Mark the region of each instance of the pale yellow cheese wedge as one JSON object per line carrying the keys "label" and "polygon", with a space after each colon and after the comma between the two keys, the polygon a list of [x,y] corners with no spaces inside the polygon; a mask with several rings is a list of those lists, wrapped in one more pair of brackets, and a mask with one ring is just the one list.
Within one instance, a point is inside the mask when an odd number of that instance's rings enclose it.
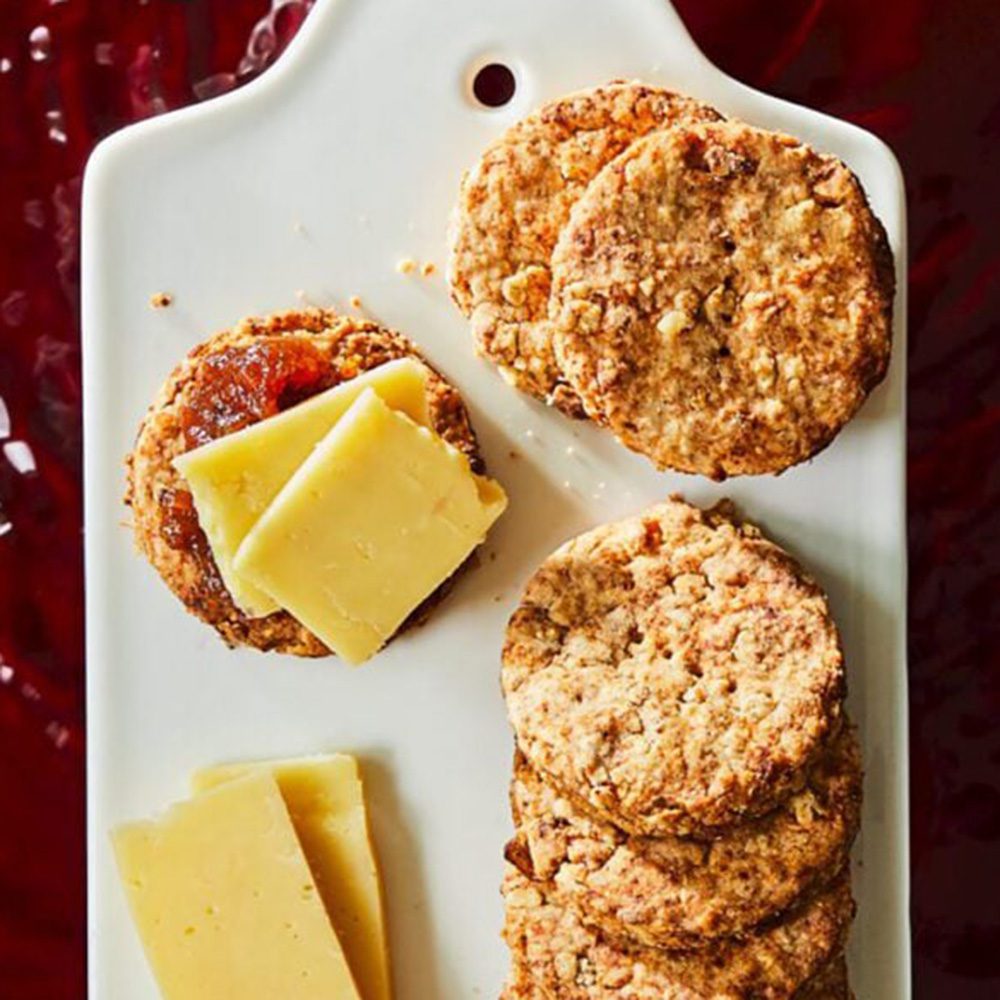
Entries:
{"label": "pale yellow cheese wedge", "polygon": [[297,470],[242,542],[233,563],[238,573],[271,596],[345,661],[358,664],[374,654],[421,601],[462,564],[506,506],[506,497],[498,483],[472,473],[467,458],[434,433],[386,405],[373,390],[366,390]]}
{"label": "pale yellow cheese wedge", "polygon": [[230,764],[200,770],[192,776],[192,788],[197,793],[251,773],[271,773],[277,782],[326,909],[339,938],[363,1000],[390,1000],[391,992],[380,878],[370,837],[361,778],[356,760],[346,753],[293,759]]}
{"label": "pale yellow cheese wedge", "polygon": [[172,807],[161,819],[124,825],[112,832],[117,861],[134,920],[165,1000],[291,1000],[360,1000],[348,963],[325,909],[275,779],[264,770],[233,781]]}
{"label": "pale yellow cheese wedge", "polygon": [[399,359],[379,366],[276,415],[179,456],[174,463],[191,490],[200,525],[206,534],[222,578],[235,603],[248,614],[261,617],[279,609],[278,603],[241,576],[232,565],[237,548],[255,522],[315,446],[364,391],[372,389],[392,408],[404,413],[423,426],[430,422],[426,392],[428,370],[413,359]]}

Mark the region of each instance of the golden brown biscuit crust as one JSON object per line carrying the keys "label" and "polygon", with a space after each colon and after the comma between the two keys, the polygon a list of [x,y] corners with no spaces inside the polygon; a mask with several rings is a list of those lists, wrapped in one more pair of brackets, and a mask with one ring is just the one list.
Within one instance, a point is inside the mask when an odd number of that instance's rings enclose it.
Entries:
{"label": "golden brown biscuit crust", "polygon": [[[851,1000],[846,961],[841,957],[836,959],[794,994],[794,1000]],[[500,996],[500,1000],[550,1000],[558,995],[545,993],[532,980],[527,970],[519,963],[515,962],[507,982]]]}
{"label": "golden brown biscuit crust", "polygon": [[597,927],[611,938],[661,948],[700,948],[717,938],[741,934],[794,905],[797,900],[829,881],[843,869],[859,825],[862,781],[860,751],[854,728],[846,725],[808,777],[805,787],[776,810],[759,819],[723,830],[714,841],[701,842],[685,838],[631,838],[542,781],[520,754],[516,760],[511,795],[517,835],[508,847],[507,858],[529,877],[551,883],[554,900],[577,908],[584,922]]}
{"label": "golden brown biscuit crust", "polygon": [[584,416],[579,399],[562,376],[553,358],[548,312],[550,256],[572,206],[598,171],[641,135],[675,123],[718,119],[718,113],[693,99],[633,82],[614,82],[602,87],[576,93],[549,103],[513,127],[486,150],[477,166],[464,178],[452,225],[450,275],[452,297],[464,314],[470,318],[481,354],[494,361],[512,384],[576,417]]}
{"label": "golden brown biscuit crust", "polygon": [[848,971],[846,960],[841,956],[833,961],[812,980],[805,984],[799,992],[795,994],[795,1000],[851,1000],[852,996],[849,986]]}
{"label": "golden brown biscuit crust", "polygon": [[624,949],[583,924],[573,910],[553,903],[547,884],[529,881],[515,869],[508,868],[503,888],[506,904],[505,936],[517,966],[521,966],[542,994],[560,1000],[742,1000],[787,1000],[817,975],[843,950],[854,909],[846,874],[801,907],[747,939],[724,939],[699,952],[673,952],[637,947]]}
{"label": "golden brown biscuit crust", "polygon": [[502,990],[499,1000],[547,1000],[547,995],[532,982],[529,972],[520,963],[514,962],[507,980]]}
{"label": "golden brown biscuit crust", "polygon": [[[252,619],[235,606],[222,581],[183,479],[173,466],[173,460],[188,449],[251,424],[289,405],[391,360],[409,356],[425,362],[415,345],[405,337],[367,320],[340,316],[329,310],[314,309],[248,319],[196,346],[167,379],[140,426],[133,452],[126,458],[127,482],[125,501],[132,509],[136,545],[189,610],[215,628],[227,643],[306,656],[330,655],[323,643],[284,611]],[[482,458],[464,406],[458,391],[433,370],[428,389],[433,426],[441,436],[465,453],[476,471],[482,471]],[[412,615],[410,621],[421,620],[446,591],[447,582]],[[279,386],[275,399],[257,390],[270,378]]]}
{"label": "golden brown biscuit crust", "polygon": [[635,835],[686,834],[723,826],[769,811],[799,786],[839,722],[845,685],[840,641],[822,590],[791,557],[749,525],[736,523],[730,506],[702,511],[674,497],[635,516],[594,529],[564,544],[537,569],[508,625],[501,679],[518,744],[531,764],[565,792],[578,797],[618,827]]}
{"label": "golden brown biscuit crust", "polygon": [[894,275],[886,237],[854,175],[837,158],[819,154],[791,137],[732,121],[674,126],[639,139],[599,174],[576,204],[552,256],[554,343],[558,364],[591,416],[607,424],[626,446],[649,457],[659,467],[723,478],[730,475],[775,473],[803,461],[828,445],[884,376],[889,362]]}

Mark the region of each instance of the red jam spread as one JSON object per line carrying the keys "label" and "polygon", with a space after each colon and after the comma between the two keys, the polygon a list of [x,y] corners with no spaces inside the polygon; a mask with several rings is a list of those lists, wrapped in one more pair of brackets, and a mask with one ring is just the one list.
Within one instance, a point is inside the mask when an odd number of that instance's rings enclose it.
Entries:
{"label": "red jam spread", "polygon": [[204,359],[181,414],[186,450],[202,445],[271,416],[328,388],[339,380],[327,356],[309,341],[293,338],[274,338],[256,342],[246,347],[228,347]]}
{"label": "red jam spread", "polygon": [[[185,451],[200,446],[276,414],[330,387],[343,379],[344,372],[334,367],[326,354],[310,342],[292,336],[257,341],[246,347],[228,347],[203,359],[180,414]],[[201,564],[204,589],[217,597],[225,593],[206,538],[200,527],[191,495],[185,490],[167,488],[158,495],[161,512],[160,535],[172,549],[189,552]]]}

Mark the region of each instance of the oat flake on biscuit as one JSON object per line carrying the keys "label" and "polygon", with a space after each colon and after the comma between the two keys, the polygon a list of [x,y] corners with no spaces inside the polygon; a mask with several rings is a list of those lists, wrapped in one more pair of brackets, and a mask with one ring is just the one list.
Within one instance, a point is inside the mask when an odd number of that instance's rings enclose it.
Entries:
{"label": "oat flake on biscuit", "polygon": [[551,883],[554,898],[577,909],[583,920],[616,939],[662,948],[700,948],[719,938],[741,934],[794,905],[799,898],[832,880],[843,869],[860,820],[861,784],[860,750],[853,727],[846,726],[810,774],[805,787],[777,809],[758,820],[727,828],[714,840],[703,842],[677,837],[651,838],[629,837],[544,781],[520,755],[515,763],[511,795],[517,835],[508,847],[507,858],[530,877]]}
{"label": "oat flake on biscuit", "polygon": [[530,763],[568,794],[578,797],[623,830],[640,836],[702,832],[766,812],[794,792],[839,725],[845,685],[839,637],[822,590],[789,555],[722,507],[706,512],[674,498],[629,518],[595,528],[561,546],[534,573],[508,626],[502,659],[502,684],[518,744]]}
{"label": "oat flake on biscuit", "polygon": [[[227,643],[306,656],[330,655],[323,643],[284,610],[258,619],[247,616],[234,604],[221,579],[183,478],[172,463],[180,453],[253,423],[383,363],[408,356],[423,361],[416,346],[405,337],[367,320],[340,316],[329,310],[312,309],[247,320],[195,347],[169,377],[141,423],[133,452],[127,457],[127,504],[132,508],[136,545],[188,610],[215,628]],[[468,457],[475,472],[482,471],[482,459],[462,400],[457,390],[433,370],[427,386],[434,430]],[[419,621],[448,589],[447,580],[409,619]]]}
{"label": "oat flake on biscuit", "polygon": [[548,313],[550,257],[559,232],[569,217],[570,208],[601,168],[643,134],[676,123],[718,119],[717,112],[695,100],[634,82],[616,82],[551,102],[511,128],[488,148],[479,162],[464,179],[452,223],[449,275],[453,300],[470,319],[480,352],[495,363],[512,384],[576,417],[584,416],[578,397],[559,372],[552,353]]}
{"label": "oat flake on biscuit", "polygon": [[558,364],[591,416],[608,425],[623,443],[662,467],[720,478],[742,474],[776,473],[807,459],[829,444],[885,375],[890,353],[893,268],[884,230],[871,211],[859,183],[844,164],[789,137],[734,121],[677,126],[645,136],[602,170],[576,204],[552,257],[554,345]]}
{"label": "oat flake on biscuit", "polygon": [[509,867],[504,880],[506,911],[504,935],[516,964],[525,970],[542,995],[563,1000],[746,1000],[765,997],[775,1000],[793,999],[842,952],[854,911],[847,873],[779,922],[743,939],[723,940],[699,952],[674,952],[637,947],[621,948],[581,922],[575,911],[552,902],[547,884],[531,881]]}

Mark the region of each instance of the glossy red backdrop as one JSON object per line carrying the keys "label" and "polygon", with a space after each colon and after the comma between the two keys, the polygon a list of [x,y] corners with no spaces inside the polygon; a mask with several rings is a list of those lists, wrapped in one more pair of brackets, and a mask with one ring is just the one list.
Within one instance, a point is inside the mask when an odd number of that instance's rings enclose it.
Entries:
{"label": "glossy red backdrop", "polygon": [[[926,1000],[984,1000],[1000,996],[1000,644],[1000,49],[1000,2],[981,0],[678,0],[677,7],[713,61],[751,84],[854,121],[879,133],[895,148],[906,172],[910,221],[909,448],[913,913],[916,997]],[[263,69],[293,34],[310,4],[274,0],[0,0],[0,999],[68,1000],[85,994],[84,747],[78,250],[80,177],[87,155],[99,139],[123,124],[228,90]]]}

